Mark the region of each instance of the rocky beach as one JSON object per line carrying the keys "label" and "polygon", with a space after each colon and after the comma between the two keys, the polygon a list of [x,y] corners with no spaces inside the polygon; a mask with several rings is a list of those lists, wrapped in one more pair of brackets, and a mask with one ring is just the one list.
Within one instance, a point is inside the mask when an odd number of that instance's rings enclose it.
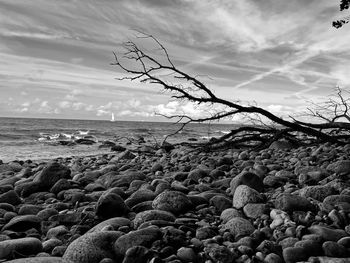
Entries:
{"label": "rocky beach", "polygon": [[181,146],[157,149],[144,144],[132,149],[119,147],[117,152],[95,156],[59,158],[44,162],[32,161],[14,161],[0,164],[0,262],[25,263],[76,263],[80,262],[93,263],[144,263],[218,262],[223,263],[240,262],[291,263],[298,262],[343,263],[350,262],[350,145],[341,146],[326,144],[293,148],[288,144],[276,141],[269,148],[259,151],[233,149],[211,152],[200,152]]}

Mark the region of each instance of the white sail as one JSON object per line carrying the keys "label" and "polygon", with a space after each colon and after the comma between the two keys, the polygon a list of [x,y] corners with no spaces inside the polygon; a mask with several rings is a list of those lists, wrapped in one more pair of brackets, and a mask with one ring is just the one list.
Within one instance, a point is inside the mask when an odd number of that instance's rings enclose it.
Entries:
{"label": "white sail", "polygon": [[115,120],[114,113],[112,113],[111,118],[111,122],[114,122]]}

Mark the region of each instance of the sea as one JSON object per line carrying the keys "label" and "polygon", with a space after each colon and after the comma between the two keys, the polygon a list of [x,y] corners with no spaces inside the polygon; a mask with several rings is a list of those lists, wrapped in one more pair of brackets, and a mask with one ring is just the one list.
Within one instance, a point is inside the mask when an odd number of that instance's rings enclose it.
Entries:
{"label": "sea", "polygon": [[[56,119],[22,118],[14,118],[0,117],[0,160],[4,163],[17,160],[22,161],[30,160],[34,161],[39,160],[48,160],[59,157],[80,156],[85,156],[111,153],[110,147],[102,147],[106,141],[113,142],[117,144],[139,141],[143,138],[146,143],[152,144],[161,143],[167,135],[172,134],[178,130],[181,124],[162,122],[120,121],[86,120]],[[167,141],[171,143],[176,143],[194,141],[201,142],[209,139],[213,137],[219,137],[229,132],[233,128],[231,124],[222,124],[218,123],[204,124],[194,124],[190,123],[182,131],[175,135],[168,137]],[[80,139],[85,139],[95,142],[90,145],[75,143]]]}

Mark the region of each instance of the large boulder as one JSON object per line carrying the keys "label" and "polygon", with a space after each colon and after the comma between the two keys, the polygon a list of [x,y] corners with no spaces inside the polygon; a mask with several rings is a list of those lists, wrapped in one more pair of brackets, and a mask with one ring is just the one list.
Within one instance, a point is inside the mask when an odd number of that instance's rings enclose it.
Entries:
{"label": "large boulder", "polygon": [[113,244],[123,233],[119,231],[101,231],[99,232],[87,233],[73,241],[67,248],[62,258],[62,259],[67,261],[77,263],[79,262],[90,263],[100,262],[102,259],[107,258],[113,259],[116,257],[113,253]]}
{"label": "large boulder", "polygon": [[12,259],[16,254],[19,255],[26,256],[35,255],[40,252],[42,251],[42,244],[40,240],[36,238],[28,237],[24,238],[14,239],[2,241],[0,243],[0,259]]}
{"label": "large boulder", "polygon": [[33,180],[33,182],[36,182],[40,184],[43,188],[48,188],[45,190],[48,190],[59,180],[63,178],[69,179],[70,177],[71,172],[69,168],[57,162],[49,162],[43,169],[43,170],[36,175]]}
{"label": "large boulder", "polygon": [[153,201],[152,206],[155,210],[156,209],[167,211],[172,213],[177,214],[183,213],[191,209],[192,205],[192,204],[189,198],[184,193],[177,191],[172,191],[166,190],[158,195]]}

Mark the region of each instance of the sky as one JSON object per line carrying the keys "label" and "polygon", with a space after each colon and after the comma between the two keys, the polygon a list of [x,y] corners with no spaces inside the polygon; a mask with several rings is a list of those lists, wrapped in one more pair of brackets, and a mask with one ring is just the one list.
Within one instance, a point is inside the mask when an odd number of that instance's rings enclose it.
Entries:
{"label": "sky", "polygon": [[303,111],[311,101],[318,102],[328,97],[337,85],[347,90],[350,84],[350,26],[346,25],[339,29],[332,28],[331,23],[334,19],[344,16],[346,12],[339,12],[339,1],[331,0],[154,0],[0,0],[0,117],[29,117],[109,120],[113,111],[116,120],[165,120],[154,113],[167,114],[184,113],[202,117],[203,109],[188,103],[169,100],[170,96],[159,87],[135,82],[116,80],[125,75],[117,66],[110,65],[114,62],[113,51],[121,53],[121,43],[134,38],[136,30],[151,34],[163,44],[177,67],[187,73],[197,76],[218,96],[230,100],[256,104],[280,116],[285,116]]}

